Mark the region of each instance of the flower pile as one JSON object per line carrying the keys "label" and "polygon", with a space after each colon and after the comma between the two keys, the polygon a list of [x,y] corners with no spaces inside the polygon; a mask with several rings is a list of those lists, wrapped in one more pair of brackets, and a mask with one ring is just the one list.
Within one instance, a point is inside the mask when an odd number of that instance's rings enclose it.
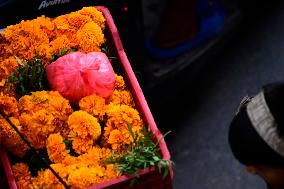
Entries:
{"label": "flower pile", "polygon": [[[52,168],[70,188],[78,189],[83,188],[115,178],[123,174],[123,170],[117,170],[118,163],[107,161],[111,159],[115,160],[114,154],[126,154],[127,150],[133,146],[138,138],[142,138],[143,121],[135,107],[135,103],[131,93],[126,86],[123,76],[116,74],[115,89],[109,97],[104,97],[97,94],[93,94],[80,99],[79,103],[75,107],[57,91],[41,90],[31,92],[17,99],[16,96],[17,92],[6,85],[8,79],[20,65],[18,59],[26,64],[35,57],[39,59],[46,65],[52,63],[55,58],[70,53],[70,49],[83,52],[101,51],[101,47],[106,41],[104,36],[105,20],[101,12],[93,7],[86,7],[81,10],[52,19],[42,16],[32,20],[23,21],[18,24],[7,27],[0,36],[0,110],[17,128],[33,147],[40,152],[45,151]],[[19,189],[34,188],[64,188],[64,186],[49,169],[41,168],[34,174],[28,162],[24,161],[28,156],[30,149],[6,120],[0,115],[0,141],[10,153],[18,158],[12,167],[16,182]],[[31,65],[30,74],[36,72]]]}
{"label": "flower pile", "polygon": [[49,63],[53,56],[70,49],[74,49],[86,53],[96,51],[101,51],[100,46],[105,43],[105,39],[103,31],[105,27],[105,19],[101,12],[93,7],[85,7],[82,9],[72,13],[60,16],[54,19],[42,16],[32,20],[22,21],[19,24],[8,26],[0,36],[0,87],[5,85],[5,82],[8,77],[18,66],[15,56],[16,56],[21,60],[32,60],[37,54],[45,64]]}
{"label": "flower pile", "polygon": [[[52,162],[51,167],[65,180],[67,184],[75,188],[82,188],[118,177],[122,173],[112,170],[116,165],[106,163],[106,160],[111,157],[112,152],[122,153],[129,145],[133,140],[126,124],[131,124],[134,132],[138,134],[142,128],[143,122],[139,115],[138,111],[133,107],[134,102],[130,92],[120,103],[113,97],[106,99],[95,94],[82,98],[79,103],[79,111],[72,108],[67,100],[62,97],[57,91],[38,91],[31,94],[21,97],[18,101],[14,98],[7,95],[2,95],[0,99],[0,107],[2,107],[6,115],[10,116],[11,121],[16,125],[21,132],[36,149],[47,149],[49,160]],[[42,186],[48,188],[52,186],[64,187],[48,169],[39,171],[37,177],[32,177],[29,172],[28,165],[24,163],[17,163],[13,167],[17,183],[19,188],[34,188]],[[19,157],[23,157],[29,149],[9,124],[1,117],[1,132],[0,139],[10,152]],[[119,78],[115,91],[120,92],[119,86],[125,85],[122,77]],[[76,155],[71,155],[70,149],[67,148],[66,142],[70,141],[72,148]]]}

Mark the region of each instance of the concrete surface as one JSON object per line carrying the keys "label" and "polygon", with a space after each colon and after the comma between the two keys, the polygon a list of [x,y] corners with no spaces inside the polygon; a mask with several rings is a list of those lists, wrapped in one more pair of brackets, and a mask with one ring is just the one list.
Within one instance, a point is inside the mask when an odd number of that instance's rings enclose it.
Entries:
{"label": "concrete surface", "polygon": [[236,161],[232,155],[228,145],[227,136],[229,124],[236,109],[243,96],[247,94],[253,95],[259,91],[262,85],[276,81],[282,81],[284,77],[284,2],[278,1],[273,1],[269,3],[259,1],[251,3],[250,6],[245,8],[245,16],[242,23],[236,33],[235,37],[230,40],[215,56],[208,59],[204,58],[203,62],[207,61],[206,66],[199,71],[193,79],[190,75],[191,72],[190,67],[174,76],[162,86],[165,90],[154,89],[150,92],[161,97],[170,95],[170,100],[168,100],[162,105],[158,104],[157,99],[151,99],[151,95],[146,96],[159,128],[164,132],[171,130],[172,132],[166,139],[173,161],[176,163],[174,181],[174,188],[179,189],[265,189],[266,185],[260,178],[246,173],[243,166]]}

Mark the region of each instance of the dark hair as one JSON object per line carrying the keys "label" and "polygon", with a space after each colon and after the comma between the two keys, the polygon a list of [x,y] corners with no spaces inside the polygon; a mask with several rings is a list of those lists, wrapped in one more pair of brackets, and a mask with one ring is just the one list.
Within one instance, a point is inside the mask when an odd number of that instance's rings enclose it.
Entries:
{"label": "dark hair", "polygon": [[[236,159],[237,159],[242,163],[246,165],[264,165],[274,167],[284,167],[284,157],[276,152],[261,138],[252,125],[246,111],[246,105],[244,105],[234,117],[231,123],[229,130],[229,143],[232,151]],[[268,106],[277,123],[279,135],[284,138],[284,83],[275,83],[263,87],[264,96]]]}

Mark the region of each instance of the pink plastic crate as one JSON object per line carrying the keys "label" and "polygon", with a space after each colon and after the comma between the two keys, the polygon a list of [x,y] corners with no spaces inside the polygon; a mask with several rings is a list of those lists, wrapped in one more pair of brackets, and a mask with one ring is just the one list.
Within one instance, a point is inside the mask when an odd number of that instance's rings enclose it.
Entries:
{"label": "pink plastic crate", "polygon": [[[96,8],[101,11],[106,19],[106,29],[108,33],[108,39],[111,43],[115,51],[124,72],[124,77],[127,83],[129,88],[133,95],[138,110],[145,122],[149,126],[151,130],[155,135],[157,141],[164,137],[158,129],[150,110],[135,75],[129,62],[121,42],[118,31],[115,25],[111,15],[108,9],[101,6],[97,6]],[[163,180],[161,175],[156,168],[152,167],[139,171],[140,178],[138,182],[140,183],[131,188],[140,189],[172,189],[173,170],[171,168],[170,174]],[[124,189],[129,188],[130,182],[133,178],[126,176],[121,176],[121,177],[96,185],[88,187],[88,189],[97,189],[101,188],[112,189]],[[3,164],[3,165],[9,185],[11,189],[17,189],[16,183],[12,172],[10,163],[5,149],[0,147],[0,158]],[[163,138],[160,142],[160,151],[163,158],[170,161],[170,154],[166,145],[166,144]]]}

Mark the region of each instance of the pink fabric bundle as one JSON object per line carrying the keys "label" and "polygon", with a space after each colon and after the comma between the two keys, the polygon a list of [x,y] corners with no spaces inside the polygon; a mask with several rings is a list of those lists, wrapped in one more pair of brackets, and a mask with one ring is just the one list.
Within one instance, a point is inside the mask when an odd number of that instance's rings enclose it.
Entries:
{"label": "pink fabric bundle", "polygon": [[52,89],[60,92],[62,96],[69,100],[73,103],[78,103],[79,100],[84,97],[95,93],[101,96],[106,97],[110,96],[114,90],[115,80],[115,74],[113,70],[112,66],[107,57],[104,53],[100,52],[92,52],[87,54],[79,52],[74,52],[61,57],[46,67],[47,78]]}

